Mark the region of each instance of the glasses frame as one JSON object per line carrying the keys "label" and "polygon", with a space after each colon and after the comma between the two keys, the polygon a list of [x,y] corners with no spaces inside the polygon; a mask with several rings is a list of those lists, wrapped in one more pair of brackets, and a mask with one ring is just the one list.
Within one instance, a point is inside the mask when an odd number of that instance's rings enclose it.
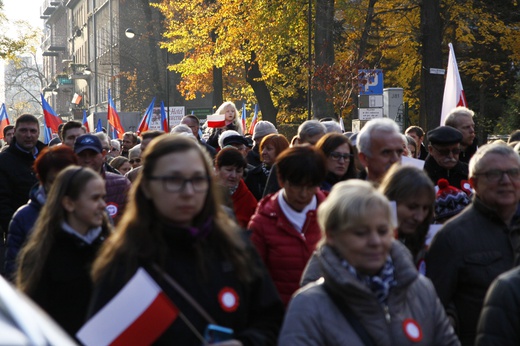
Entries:
{"label": "glasses frame", "polygon": [[475,173],[475,176],[485,176],[488,181],[493,182],[498,182],[502,180],[505,174],[506,175],[507,175],[511,181],[516,181],[520,180],[520,169],[516,168],[512,168],[512,169],[503,170],[497,169],[492,169],[485,172],[479,173]]}
{"label": "glasses frame", "polygon": [[354,155],[350,153],[348,154],[342,154],[338,152],[332,151],[329,155],[330,158],[335,161],[340,161],[340,160],[342,157],[344,161],[350,161],[353,157]]}
{"label": "glasses frame", "polygon": [[[188,182],[190,183],[194,192],[200,193],[208,191],[210,186],[210,176],[198,176],[190,178],[179,177],[167,176],[151,176],[146,179],[152,181],[157,180],[161,181],[164,189],[168,192],[177,193],[175,192],[180,192],[184,191]],[[183,181],[178,189],[173,189],[168,185],[168,181],[174,179],[182,179]],[[201,189],[196,188],[193,180],[203,178],[207,184],[205,188]]]}
{"label": "glasses frame", "polygon": [[[456,157],[460,155],[461,149],[459,148],[450,149],[444,148],[446,149],[440,149],[433,145],[431,145],[440,155],[446,157],[450,155],[451,154]],[[447,151],[447,155],[446,153]]]}

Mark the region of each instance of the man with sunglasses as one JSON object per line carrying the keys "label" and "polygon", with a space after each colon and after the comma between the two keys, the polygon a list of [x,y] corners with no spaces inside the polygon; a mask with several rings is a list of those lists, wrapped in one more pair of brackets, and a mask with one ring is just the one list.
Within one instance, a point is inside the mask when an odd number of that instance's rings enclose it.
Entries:
{"label": "man with sunglasses", "polygon": [[460,145],[463,138],[462,133],[453,127],[445,126],[440,126],[428,132],[428,138],[429,142],[428,149],[429,154],[425,161],[424,169],[436,186],[440,178],[447,179],[450,185],[463,190],[470,196],[471,190],[468,180],[468,165],[459,161]]}
{"label": "man with sunglasses", "polygon": [[[454,325],[462,345],[474,345],[477,325],[479,317],[487,290],[496,277],[519,264],[520,248],[520,216],[518,210],[518,205],[520,198],[520,156],[503,142],[497,142],[480,147],[469,162],[470,183],[475,191],[472,203],[463,211],[445,224],[435,237],[426,255],[426,274],[432,281],[439,297]],[[498,324],[505,322],[497,319]]]}

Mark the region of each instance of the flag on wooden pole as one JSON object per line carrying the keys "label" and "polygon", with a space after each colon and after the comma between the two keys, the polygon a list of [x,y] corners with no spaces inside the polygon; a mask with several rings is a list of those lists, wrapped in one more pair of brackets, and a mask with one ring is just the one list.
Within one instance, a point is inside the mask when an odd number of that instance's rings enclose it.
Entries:
{"label": "flag on wooden pole", "polygon": [[168,122],[165,109],[164,103],[165,102],[161,101],[160,111],[161,115],[161,127],[164,132],[168,133],[169,131],[168,126]]}
{"label": "flag on wooden pole", "polygon": [[138,126],[136,133],[139,135],[144,132],[149,130],[150,128],[150,123],[152,118],[155,101],[155,96],[152,101],[146,110]]}
{"label": "flag on wooden pole", "polygon": [[86,110],[83,110],[83,118],[82,123],[85,128],[86,128],[86,132],[89,133],[90,133],[90,131],[87,118],[87,114]]}
{"label": "flag on wooden pole", "polygon": [[246,122],[247,113],[246,109],[246,105],[247,104],[243,103],[242,112],[241,121],[243,132],[245,135],[247,131]]}
{"label": "flag on wooden pole", "polygon": [[108,89],[108,101],[107,120],[109,124],[112,128],[113,130],[113,134],[112,138],[116,138],[121,139],[123,138],[124,130],[121,124],[121,122],[118,114],[116,110],[115,105],[111,97],[110,89]]}
{"label": "flag on wooden pole", "polygon": [[53,134],[58,135],[59,130],[59,126],[63,121],[56,113],[45,99],[42,93],[41,95],[42,106],[44,117],[43,116],[44,124],[44,143],[47,144],[53,139]]}
{"label": "flag on wooden pole", "polygon": [[258,121],[258,104],[255,104],[254,111],[254,115],[251,123],[249,129],[248,133],[252,135],[254,130],[254,128],[256,124]]}
{"label": "flag on wooden pole", "polygon": [[447,70],[441,115],[440,125],[443,126],[445,123],[446,116],[451,112],[451,110],[459,106],[467,107],[467,104],[460,76],[452,43],[449,43],[449,54]]}

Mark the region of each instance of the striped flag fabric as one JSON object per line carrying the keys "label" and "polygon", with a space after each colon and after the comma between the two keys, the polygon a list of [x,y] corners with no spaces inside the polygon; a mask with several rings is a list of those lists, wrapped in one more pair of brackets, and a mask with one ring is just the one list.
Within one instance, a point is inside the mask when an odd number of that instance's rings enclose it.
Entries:
{"label": "striped flag fabric", "polygon": [[246,105],[247,104],[243,103],[242,111],[242,115],[241,120],[242,128],[245,135],[246,132],[246,128],[247,130],[246,123],[247,112],[246,109]]}
{"label": "striped flag fabric", "polygon": [[447,115],[455,108],[459,106],[467,107],[467,103],[459,72],[457,63],[452,43],[449,43],[449,54],[443,99],[440,125],[444,126]]}
{"label": "striped flag fabric", "polygon": [[109,124],[112,128],[113,130],[112,134],[112,138],[116,138],[121,139],[123,138],[124,130],[122,125],[114,103],[111,97],[111,93],[109,88],[108,91],[108,101],[107,120]]}
{"label": "striped flag fabric", "polygon": [[150,128],[150,123],[152,118],[155,101],[155,96],[152,101],[146,110],[138,126],[136,133],[139,135],[144,132],[149,130]]}
{"label": "striped flag fabric", "polygon": [[112,345],[150,345],[176,320],[180,313],[178,309],[168,298],[157,284],[143,268],[139,268],[137,272],[115,297],[93,316],[75,335],[85,346]]}
{"label": "striped flag fabric", "polygon": [[87,133],[90,133],[90,131],[87,118],[87,114],[86,110],[83,110],[83,117],[82,122],[83,126],[86,128]]}
{"label": "striped flag fabric", "polygon": [[248,133],[252,135],[254,130],[254,128],[256,124],[258,121],[258,104],[255,104],[254,111],[254,115],[251,123],[249,129]]}
{"label": "striped flag fabric", "polygon": [[6,109],[5,103],[4,102],[0,108],[0,139],[4,139],[3,131],[6,126],[9,125],[10,125],[10,123]]}
{"label": "striped flag fabric", "polygon": [[224,127],[225,125],[225,114],[213,114],[207,116],[207,127],[212,128],[217,128]]}
{"label": "striped flag fabric", "polygon": [[58,131],[59,126],[63,121],[56,113],[45,99],[42,93],[41,96],[42,106],[44,117],[43,116],[44,124],[44,144],[48,144],[53,137],[53,135],[58,135]]}
{"label": "striped flag fabric", "polygon": [[166,113],[164,103],[165,102],[161,101],[160,111],[161,115],[161,127],[164,132],[168,133],[169,131],[168,126],[168,122]]}

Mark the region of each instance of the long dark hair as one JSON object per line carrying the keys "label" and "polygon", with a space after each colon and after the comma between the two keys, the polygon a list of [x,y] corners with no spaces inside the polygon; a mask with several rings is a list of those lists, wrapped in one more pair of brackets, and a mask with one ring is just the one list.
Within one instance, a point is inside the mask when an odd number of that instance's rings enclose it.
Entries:
{"label": "long dark hair", "polygon": [[345,180],[352,179],[357,177],[356,165],[355,164],[356,157],[354,148],[349,139],[349,138],[342,134],[336,133],[328,133],[319,140],[316,144],[316,148],[322,151],[327,158],[328,158],[333,151],[340,146],[346,143],[349,147],[350,154],[353,155],[350,160],[346,173],[342,177],[338,177],[340,181]]}
{"label": "long dark hair", "polygon": [[428,195],[431,201],[428,211],[428,215],[413,234],[404,234],[397,229],[397,238],[403,242],[415,258],[423,247],[426,236],[433,218],[435,197],[435,191],[434,186],[431,180],[424,171],[412,166],[402,166],[398,164],[394,164],[386,174],[379,188],[382,193],[391,201],[395,201],[397,204],[402,203],[414,198],[420,193],[424,193]]}
{"label": "long dark hair", "polygon": [[[200,241],[208,241],[234,264],[239,279],[246,281],[251,278],[249,263],[249,257],[245,249],[245,243],[239,235],[239,228],[233,220],[227,215],[222,207],[223,201],[220,190],[213,178],[211,160],[201,147],[192,139],[177,135],[164,135],[152,140],[144,154],[142,170],[132,187],[129,197],[129,202],[113,236],[106,241],[102,247],[100,254],[94,264],[92,274],[95,282],[109,273],[113,273],[116,263],[123,263],[127,269],[125,274],[128,279],[141,262],[163,264],[168,250],[162,234],[162,222],[152,201],[145,196],[143,186],[153,174],[157,161],[165,155],[193,150],[197,152],[203,160],[210,183],[203,209],[193,220],[193,227],[202,227],[209,219],[213,219],[213,228],[206,239]],[[203,262],[204,253],[197,242],[196,246],[199,265]]]}
{"label": "long dark hair", "polygon": [[[32,295],[42,274],[42,270],[54,241],[57,234],[62,231],[61,223],[66,220],[67,211],[62,206],[62,199],[67,196],[73,200],[77,200],[84,191],[87,184],[94,179],[102,179],[100,175],[91,169],[77,166],[69,166],[59,173],[49,192],[45,203],[34,226],[34,230],[29,237],[27,243],[22,249],[18,258],[18,269],[16,277],[16,283],[17,287],[27,294]],[[109,230],[109,224],[108,217],[105,215],[102,227]]]}

